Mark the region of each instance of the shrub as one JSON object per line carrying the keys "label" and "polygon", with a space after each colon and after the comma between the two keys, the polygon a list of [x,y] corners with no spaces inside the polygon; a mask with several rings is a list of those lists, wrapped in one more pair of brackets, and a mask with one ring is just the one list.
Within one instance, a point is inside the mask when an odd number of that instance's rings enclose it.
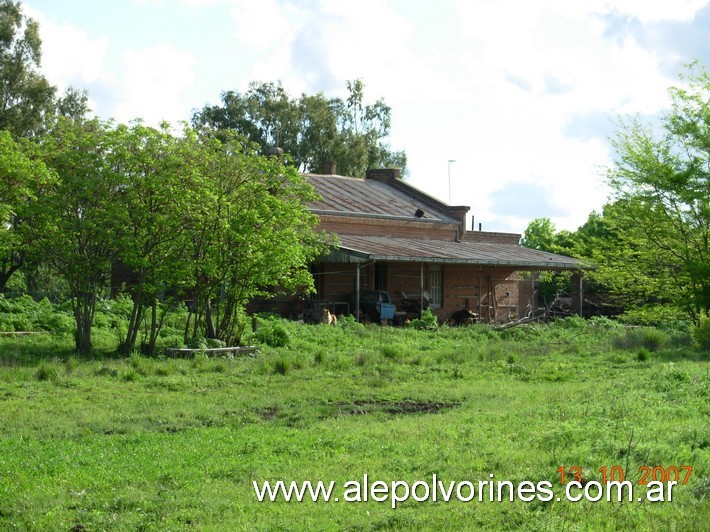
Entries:
{"label": "shrub", "polygon": [[420,319],[415,319],[410,322],[410,327],[419,330],[429,329],[430,330],[437,329],[439,325],[437,317],[432,313],[431,309],[427,308],[422,314]]}
{"label": "shrub", "polygon": [[637,355],[637,360],[640,362],[644,362],[648,360],[651,354],[649,350],[643,347],[638,350]]}
{"label": "shrub", "polygon": [[633,325],[648,326],[661,326],[670,322],[676,322],[684,318],[683,313],[676,307],[665,305],[647,305],[649,306],[638,307],[627,310],[618,317],[622,322]]}
{"label": "shrub", "polygon": [[573,329],[577,330],[586,328],[587,324],[586,320],[578,315],[573,315],[558,319],[553,322],[553,326],[565,329]]}
{"label": "shrub", "polygon": [[219,339],[213,338],[206,338],[205,342],[208,348],[221,348],[226,347],[226,343],[223,341]]}
{"label": "shrub", "polygon": [[626,331],[615,339],[615,345],[620,348],[625,349],[634,349],[642,347],[651,351],[657,351],[666,345],[670,338],[668,334],[658,329],[649,327],[642,327],[633,329]]}
{"label": "shrub", "polygon": [[661,348],[668,342],[669,338],[668,334],[658,329],[652,328],[644,328],[638,330],[642,347],[644,347],[652,351],[655,351]]}
{"label": "shrub", "polygon": [[619,322],[605,316],[593,316],[588,319],[590,324],[594,325],[596,328],[606,330],[617,330],[624,326]]}
{"label": "shrub", "polygon": [[47,380],[56,381],[60,379],[60,374],[59,368],[56,363],[51,363],[43,362],[38,368],[34,376],[40,381],[49,381]]}
{"label": "shrub", "polygon": [[255,335],[255,338],[258,342],[263,343],[272,347],[285,347],[290,343],[290,339],[288,333],[284,327],[276,323],[273,327],[260,329]]}
{"label": "shrub", "polygon": [[278,359],[274,364],[274,372],[282,375],[286,375],[290,368],[290,362],[286,359]]}
{"label": "shrub", "polygon": [[189,339],[185,345],[186,348],[193,349],[205,349],[208,347],[206,338],[199,336],[194,336]]}

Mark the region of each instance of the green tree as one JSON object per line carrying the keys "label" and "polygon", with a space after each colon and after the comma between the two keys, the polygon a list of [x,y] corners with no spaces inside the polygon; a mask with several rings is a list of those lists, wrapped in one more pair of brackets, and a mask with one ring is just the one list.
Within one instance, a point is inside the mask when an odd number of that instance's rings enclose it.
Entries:
{"label": "green tree", "polygon": [[88,95],[87,91],[81,91],[73,87],[68,87],[63,94],[56,102],[55,114],[59,116],[71,118],[79,120],[86,118],[91,110],[88,107]]}
{"label": "green tree", "polygon": [[43,162],[56,174],[57,180],[46,188],[23,227],[30,237],[33,253],[47,263],[63,276],[68,284],[76,325],[76,345],[78,353],[85,353],[91,350],[91,334],[97,299],[107,284],[111,265],[115,257],[119,215],[121,204],[120,189],[121,182],[114,168],[106,163],[107,157],[116,147],[111,125],[97,120],[81,121],[61,118],[41,140]]}
{"label": "green tree", "polygon": [[243,323],[240,318],[248,301],[256,296],[272,294],[274,290],[289,292],[302,288],[313,288],[308,266],[314,258],[325,250],[323,237],[313,231],[319,220],[307,208],[303,202],[314,198],[313,189],[293,167],[284,166],[279,157],[262,157],[239,136],[222,134],[220,139],[206,134],[194,139],[199,156],[190,163],[201,176],[201,209],[194,209],[192,261],[194,278],[193,336],[201,326],[206,336],[234,344],[240,341]]}
{"label": "green tree", "polygon": [[38,24],[33,20],[23,16],[20,3],[9,0],[0,0],[0,130],[10,131],[15,138],[35,135],[43,130],[47,117],[52,115],[55,107],[54,97],[56,89],[38,72],[41,59],[41,42]]}
{"label": "green tree", "polygon": [[[581,254],[576,248],[577,243],[576,234],[566,230],[557,231],[553,222],[548,218],[539,218],[531,221],[526,228],[521,239],[521,245],[532,249],[581,258]],[[560,294],[571,294],[572,290],[569,272],[547,272],[543,271],[538,273],[538,292],[540,302],[549,306]]]}
{"label": "green tree", "polygon": [[0,291],[4,291],[10,278],[24,263],[27,249],[24,236],[19,230],[26,216],[42,190],[50,181],[50,175],[43,163],[37,159],[33,145],[24,141],[15,142],[8,131],[0,131]]}
{"label": "green tree", "polygon": [[348,82],[348,96],[345,100],[338,98],[327,98],[321,93],[310,95],[303,94],[297,99],[291,98],[279,83],[252,83],[244,95],[232,90],[222,93],[222,106],[207,106],[193,115],[193,123],[196,127],[207,126],[220,130],[232,130],[260,146],[263,154],[278,145],[288,154],[298,170],[306,172],[321,172],[326,161],[333,160],[337,162],[339,174],[364,177],[366,169],[378,167],[397,167],[406,170],[406,154],[401,151],[393,151],[386,142],[391,126],[391,108],[381,99],[370,105],[364,105],[364,86],[361,80]]}
{"label": "green tree", "polygon": [[528,248],[551,252],[556,248],[556,229],[554,223],[548,218],[539,218],[531,221],[526,228],[521,239],[521,245]]}
{"label": "green tree", "polygon": [[[682,309],[696,322],[710,314],[710,180],[710,77],[704,68],[694,65],[683,78],[687,85],[670,89],[672,106],[660,121],[660,134],[656,135],[651,127],[633,118],[621,123],[614,144],[617,154],[615,164],[608,172],[609,181],[614,191],[615,200],[604,213],[618,241],[618,246],[611,247],[607,255],[622,266],[617,272],[607,271],[607,282],[613,283],[618,291],[654,302],[668,302]],[[630,275],[631,279],[618,279]]]}
{"label": "green tree", "polygon": [[120,183],[115,222],[119,227],[116,231],[114,267],[129,273],[129,284],[123,288],[131,295],[133,306],[126,335],[119,349],[127,354],[135,349],[138,334],[148,309],[152,310],[148,337],[141,349],[148,353],[153,353],[160,328],[158,317],[158,299],[161,294],[172,293],[185,283],[189,273],[187,249],[190,243],[191,212],[200,208],[199,190],[191,164],[194,158],[186,148],[193,133],[187,132],[181,137],[173,135],[167,123],[157,130],[137,123],[130,126],[120,125],[111,132],[113,149],[106,155],[106,162],[115,172]]}

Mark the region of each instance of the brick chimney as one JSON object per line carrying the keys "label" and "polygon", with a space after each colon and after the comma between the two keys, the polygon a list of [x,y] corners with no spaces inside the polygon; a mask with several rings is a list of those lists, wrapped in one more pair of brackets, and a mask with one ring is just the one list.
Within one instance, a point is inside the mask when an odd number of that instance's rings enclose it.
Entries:
{"label": "brick chimney", "polygon": [[336,173],[336,161],[332,160],[328,160],[324,162],[324,170],[323,170],[325,175],[335,175]]}
{"label": "brick chimney", "polygon": [[377,180],[375,181],[386,182],[401,179],[401,170],[397,168],[387,168],[383,169],[370,169],[366,170],[366,179]]}

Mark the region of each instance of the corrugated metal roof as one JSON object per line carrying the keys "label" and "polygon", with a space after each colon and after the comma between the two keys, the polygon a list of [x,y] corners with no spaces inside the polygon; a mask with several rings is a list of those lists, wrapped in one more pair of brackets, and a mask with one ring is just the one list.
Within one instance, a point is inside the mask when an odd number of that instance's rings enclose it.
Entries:
{"label": "corrugated metal roof", "polygon": [[424,213],[421,219],[427,221],[441,221],[447,223],[458,223],[458,221],[448,216],[443,212],[436,211],[387,184],[376,180],[351,178],[342,176],[306,174],[307,178],[317,192],[322,196],[321,200],[307,203],[308,207],[317,214],[327,214],[381,216],[416,220],[415,213],[420,208]]}
{"label": "corrugated metal roof", "polygon": [[340,243],[339,247],[341,251],[365,260],[400,262],[423,262],[511,266],[521,269],[582,269],[590,267],[576,259],[510,244],[470,242],[462,242],[408,238],[339,234]]}

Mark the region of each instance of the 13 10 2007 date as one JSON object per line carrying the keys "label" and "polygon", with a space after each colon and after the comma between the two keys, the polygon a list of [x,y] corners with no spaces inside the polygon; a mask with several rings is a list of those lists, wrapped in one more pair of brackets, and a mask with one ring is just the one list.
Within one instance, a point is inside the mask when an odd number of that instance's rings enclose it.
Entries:
{"label": "13 10 2007 date", "polygon": [[[683,465],[681,466],[653,466],[643,465],[638,467],[639,478],[637,482],[638,485],[647,485],[652,481],[665,483],[670,482],[675,482],[683,485],[687,484],[693,470],[692,466]],[[622,466],[615,465],[610,467],[606,466],[599,467],[598,471],[601,475],[601,482],[604,484],[608,482],[623,482],[627,476]],[[583,469],[579,466],[574,465],[569,467],[562,466],[557,469],[557,472],[560,476],[560,481],[563,485],[572,480],[583,483]]]}

